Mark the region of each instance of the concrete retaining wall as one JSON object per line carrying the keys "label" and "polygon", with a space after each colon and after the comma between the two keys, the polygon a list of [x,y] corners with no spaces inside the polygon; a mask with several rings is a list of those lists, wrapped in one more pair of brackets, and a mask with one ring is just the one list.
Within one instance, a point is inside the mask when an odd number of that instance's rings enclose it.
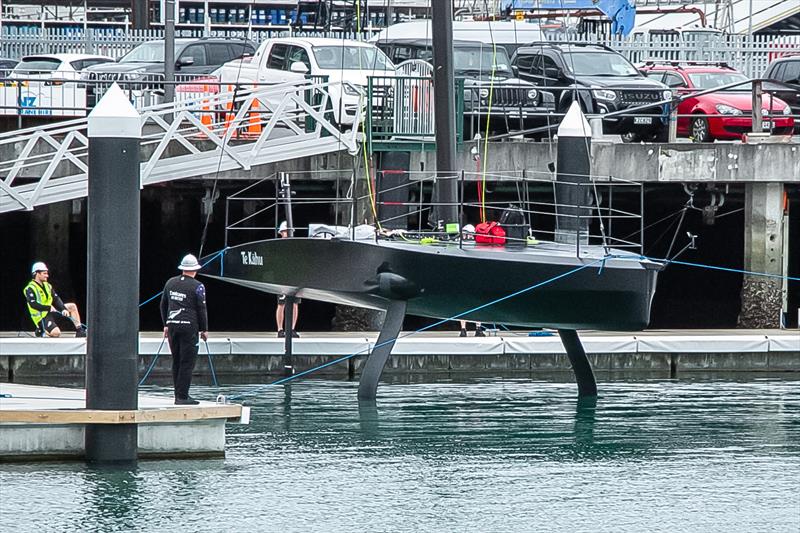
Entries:
{"label": "concrete retaining wall", "polygon": [[[784,372],[800,372],[800,347],[798,351],[731,353],[618,353],[610,354],[598,353],[588,355],[597,372],[655,372],[670,376],[683,372],[709,371]],[[565,354],[538,354],[432,355],[393,355],[387,363],[385,374],[441,375],[476,374],[529,374],[557,372],[572,372]],[[62,356],[0,356],[0,381],[23,382],[34,379],[46,379],[83,380],[84,374],[83,355]],[[253,380],[262,377],[275,377],[283,374],[282,355],[214,355],[213,359],[215,370],[221,381]],[[315,372],[313,376],[336,379],[351,379],[358,376],[367,356],[359,356]],[[293,358],[295,371],[300,372],[329,362],[341,356],[319,355],[300,355]],[[155,379],[168,378],[171,374],[171,355],[161,355],[150,376]],[[207,357],[200,354],[194,375],[207,378],[211,375]],[[140,357],[139,372],[143,376],[152,361],[153,355]]]}

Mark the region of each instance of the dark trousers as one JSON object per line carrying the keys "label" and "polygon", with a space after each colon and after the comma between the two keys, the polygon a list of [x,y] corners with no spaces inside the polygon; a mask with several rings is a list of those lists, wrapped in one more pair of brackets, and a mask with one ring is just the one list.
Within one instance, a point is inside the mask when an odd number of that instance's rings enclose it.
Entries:
{"label": "dark trousers", "polygon": [[169,327],[168,332],[168,339],[170,348],[172,355],[172,371],[175,399],[185,399],[189,397],[189,390],[199,345],[198,331],[194,329],[176,328]]}

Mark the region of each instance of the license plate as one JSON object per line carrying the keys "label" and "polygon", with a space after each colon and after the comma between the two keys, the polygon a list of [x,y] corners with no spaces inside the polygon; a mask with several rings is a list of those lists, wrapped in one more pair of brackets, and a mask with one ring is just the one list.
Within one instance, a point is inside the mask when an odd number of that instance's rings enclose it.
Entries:
{"label": "license plate", "polygon": [[762,130],[770,130],[772,126],[772,125],[771,121],[762,121]]}
{"label": "license plate", "polygon": [[648,125],[652,124],[652,117],[634,117],[634,122],[633,120],[634,125]]}

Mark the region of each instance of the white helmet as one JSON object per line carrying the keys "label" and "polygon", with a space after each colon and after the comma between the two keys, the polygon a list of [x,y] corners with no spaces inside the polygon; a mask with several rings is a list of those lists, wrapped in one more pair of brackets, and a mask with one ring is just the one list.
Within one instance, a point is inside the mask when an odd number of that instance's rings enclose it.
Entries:
{"label": "white helmet", "polygon": [[200,270],[202,267],[195,256],[191,254],[187,254],[182,260],[178,268],[179,270],[186,271],[193,271]]}
{"label": "white helmet", "polygon": [[44,271],[48,271],[48,268],[45,263],[41,262],[34,262],[31,268],[31,273],[32,275],[38,273],[36,272]]}
{"label": "white helmet", "polygon": [[279,226],[278,228],[278,232],[288,231],[288,225],[286,221],[282,221]]}

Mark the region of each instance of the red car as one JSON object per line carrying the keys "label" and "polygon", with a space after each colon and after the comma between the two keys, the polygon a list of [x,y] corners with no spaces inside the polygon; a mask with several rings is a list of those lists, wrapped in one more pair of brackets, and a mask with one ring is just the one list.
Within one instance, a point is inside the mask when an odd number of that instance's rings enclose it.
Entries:
{"label": "red car", "polygon": [[[745,75],[723,64],[717,65],[667,62],[647,62],[640,70],[648,77],[666,84],[681,97],[688,97],[678,105],[677,135],[690,137],[696,142],[709,142],[717,139],[736,140],[752,130],[752,92],[749,83],[734,88],[695,97],[689,95],[693,93],[748,80]],[[777,134],[792,134],[794,123],[791,108],[784,101],[765,93],[762,99],[762,129]]]}

